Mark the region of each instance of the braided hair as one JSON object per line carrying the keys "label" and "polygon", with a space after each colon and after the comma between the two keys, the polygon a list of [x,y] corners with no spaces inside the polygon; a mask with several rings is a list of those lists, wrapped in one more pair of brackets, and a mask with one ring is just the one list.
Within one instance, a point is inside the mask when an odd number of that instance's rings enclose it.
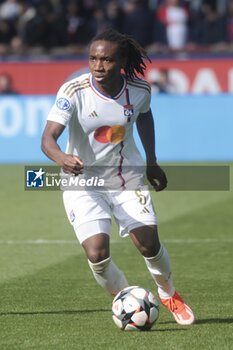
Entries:
{"label": "braided hair", "polygon": [[137,76],[138,73],[144,76],[144,71],[146,68],[146,64],[144,63],[144,59],[147,59],[150,63],[151,61],[146,52],[132,37],[126,34],[122,34],[117,31],[113,29],[109,29],[96,36],[92,40],[90,44],[96,41],[102,41],[116,42],[118,45],[119,54],[124,58],[126,58],[126,64],[124,68],[123,67],[125,74],[126,78],[132,79]]}

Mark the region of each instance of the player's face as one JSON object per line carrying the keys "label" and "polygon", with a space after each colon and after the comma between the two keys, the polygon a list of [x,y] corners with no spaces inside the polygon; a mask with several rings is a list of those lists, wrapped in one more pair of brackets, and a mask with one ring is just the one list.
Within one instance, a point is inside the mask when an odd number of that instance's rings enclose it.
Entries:
{"label": "player's face", "polygon": [[121,76],[122,60],[120,56],[118,51],[118,47],[117,43],[101,40],[100,41],[96,41],[91,44],[89,54],[89,67],[96,85],[102,87],[109,87],[119,85],[119,88],[122,83]]}

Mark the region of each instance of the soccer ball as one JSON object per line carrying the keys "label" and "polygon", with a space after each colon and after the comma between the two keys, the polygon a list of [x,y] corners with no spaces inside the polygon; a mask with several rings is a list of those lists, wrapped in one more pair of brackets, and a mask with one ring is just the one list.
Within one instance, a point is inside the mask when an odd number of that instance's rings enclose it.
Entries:
{"label": "soccer ball", "polygon": [[149,330],[154,324],[157,320],[159,315],[159,305],[157,300],[153,294],[148,290],[144,288],[137,286],[132,286],[124,289],[119,292],[115,297],[112,304],[112,316],[113,320],[117,326],[123,330]]}

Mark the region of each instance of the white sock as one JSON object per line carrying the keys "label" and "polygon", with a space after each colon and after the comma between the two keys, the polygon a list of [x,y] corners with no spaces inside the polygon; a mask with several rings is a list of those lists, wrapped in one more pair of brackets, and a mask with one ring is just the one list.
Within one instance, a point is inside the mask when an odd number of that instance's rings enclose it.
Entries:
{"label": "white sock", "polygon": [[160,249],[157,255],[153,257],[144,257],[147,266],[150,272],[158,287],[158,293],[160,298],[163,299],[167,299],[173,296],[175,292],[171,275],[171,270],[169,256],[167,251],[165,247],[161,244]]}
{"label": "white sock", "polygon": [[108,291],[112,296],[114,296],[121,290],[127,287],[128,287],[128,283],[123,272],[120,270],[118,268],[111,259],[111,257],[108,258],[98,263],[92,263],[88,260],[89,265],[98,284]]}

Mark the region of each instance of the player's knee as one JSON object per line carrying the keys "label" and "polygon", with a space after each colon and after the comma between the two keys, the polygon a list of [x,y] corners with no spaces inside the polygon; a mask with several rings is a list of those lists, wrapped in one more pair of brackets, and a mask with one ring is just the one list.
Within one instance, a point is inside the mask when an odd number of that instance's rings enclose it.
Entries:
{"label": "player's knee", "polygon": [[88,260],[92,263],[95,264],[99,263],[104,260],[108,258],[109,257],[109,253],[107,249],[103,249],[99,250],[89,250],[87,253]]}
{"label": "player's knee", "polygon": [[99,274],[103,274],[106,269],[109,265],[111,261],[111,257],[109,257],[99,262],[95,263],[94,263],[89,260],[88,259],[88,263],[90,267],[93,272]]}
{"label": "player's knee", "polygon": [[145,257],[149,257],[154,256],[157,254],[157,249],[154,248],[156,247],[151,247],[141,246],[139,249],[140,253]]}
{"label": "player's knee", "polygon": [[143,226],[145,227],[141,227],[134,229],[131,233],[131,237],[134,243],[140,252],[144,257],[149,257],[157,255],[158,252],[160,248],[160,244],[157,231],[157,227],[153,226]]}
{"label": "player's knee", "polygon": [[138,245],[138,248],[141,254],[145,257],[149,257],[156,256],[159,251],[160,247],[160,242],[153,242],[147,241],[149,242],[143,242],[143,243]]}

